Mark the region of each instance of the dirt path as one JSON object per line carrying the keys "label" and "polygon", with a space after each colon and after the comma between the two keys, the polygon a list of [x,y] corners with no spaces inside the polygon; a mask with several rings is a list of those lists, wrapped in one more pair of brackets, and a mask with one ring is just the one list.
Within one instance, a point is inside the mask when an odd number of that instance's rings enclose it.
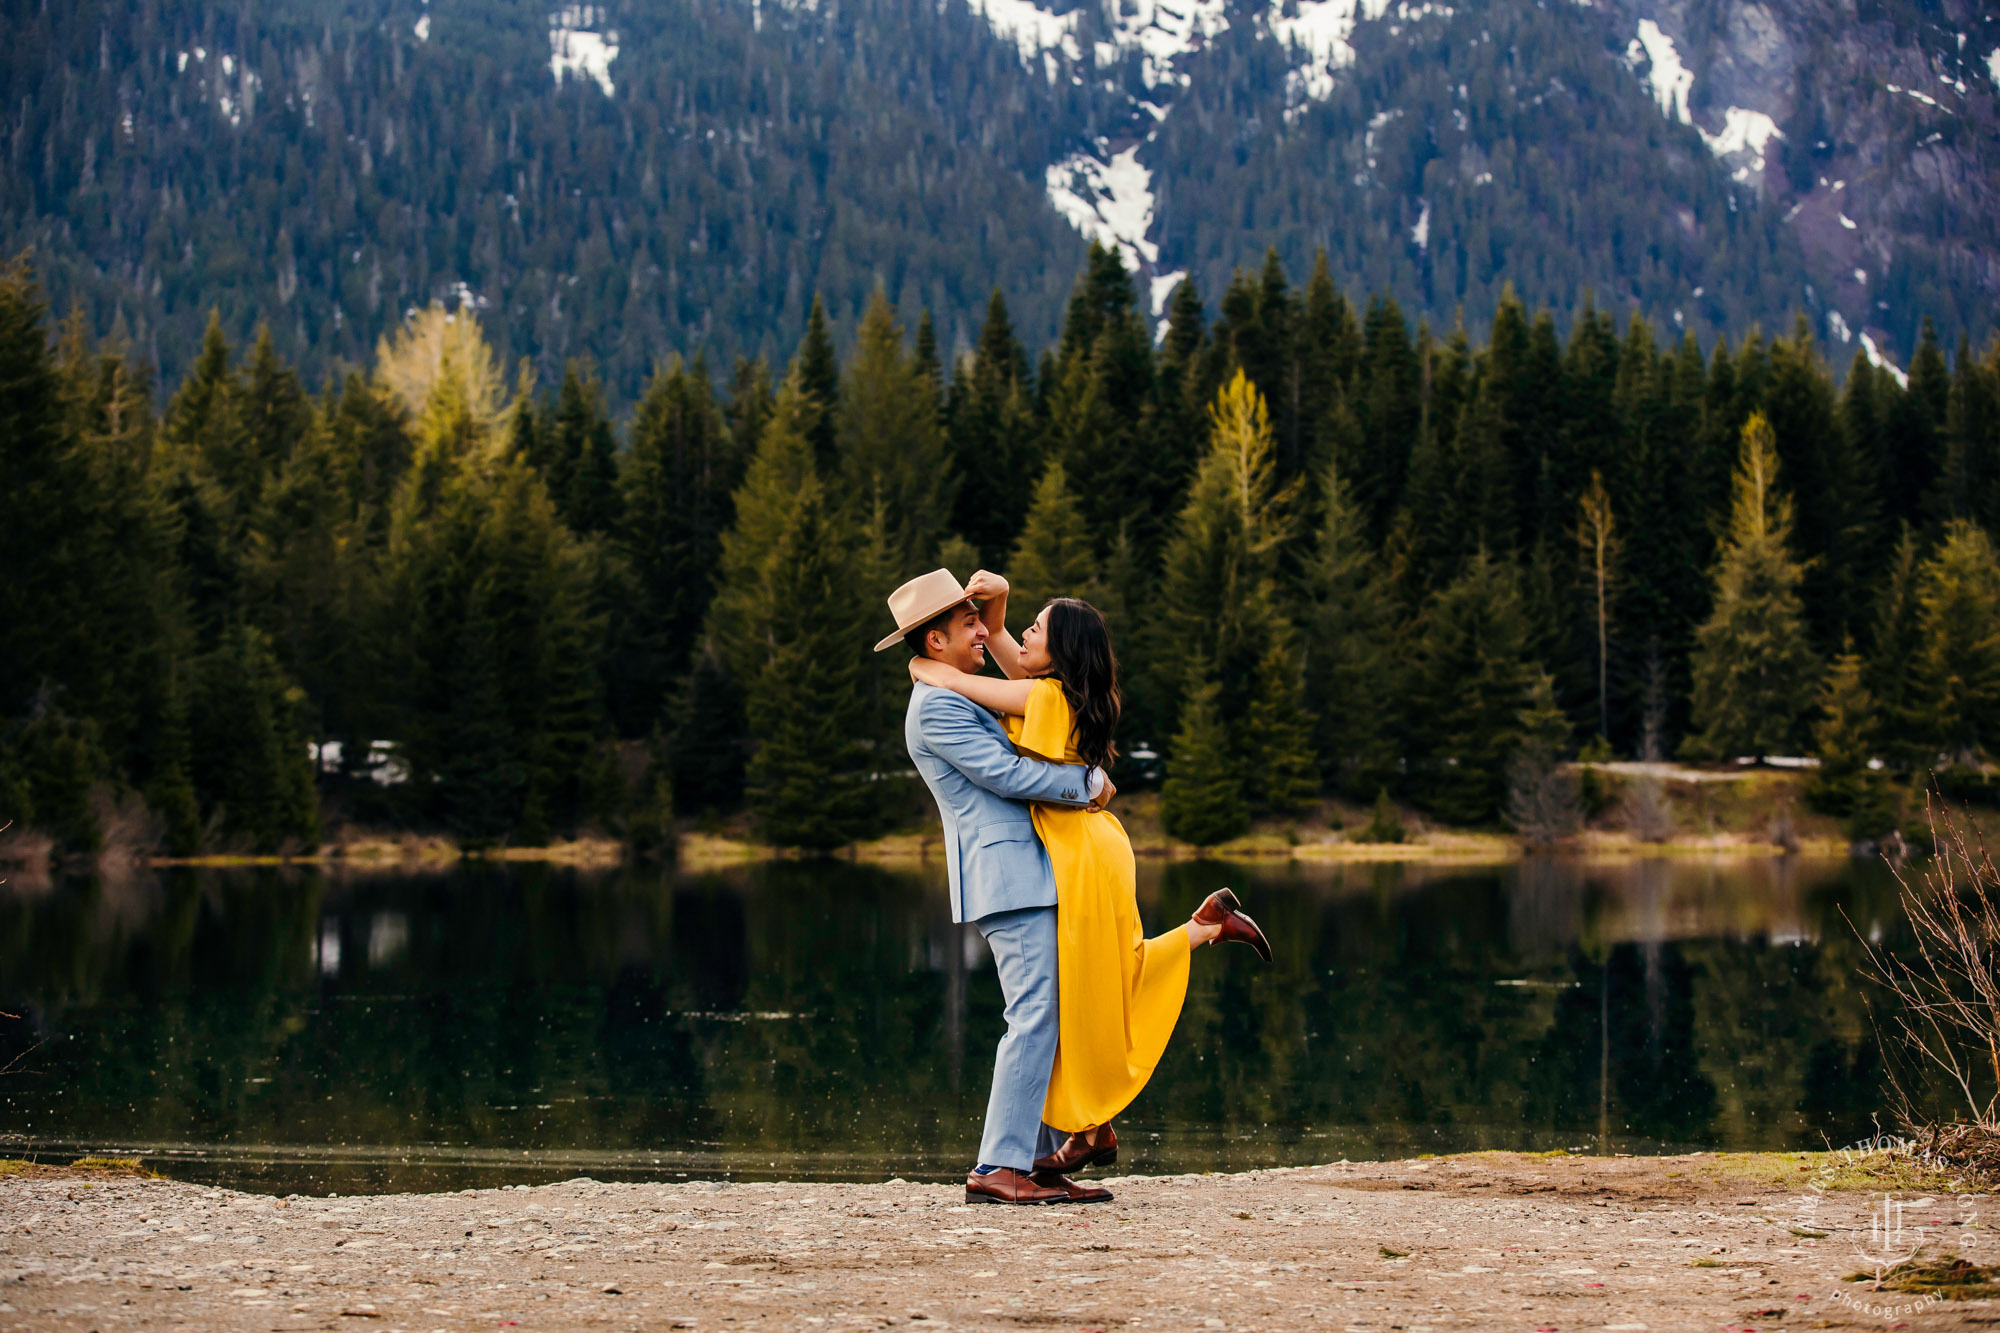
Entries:
{"label": "dirt path", "polygon": [[[967,1208],[958,1188],[910,1184],[565,1184],[432,1195],[277,1200],[181,1183],[34,1168],[0,1179],[0,1329],[376,1330],[569,1329],[783,1329],[817,1333],[878,1328],[1104,1330],[1324,1329],[1376,1333],[1419,1329],[1612,1330],[1953,1327],[2000,1324],[2000,1301],[1931,1303],[1851,1282],[1881,1192],[1836,1188],[1836,1164],[1824,1157],[1601,1159],[1485,1155],[1213,1176],[1112,1180],[1113,1204],[1065,1209]],[[1976,1201],[1911,1191],[1905,1224],[1926,1229],[1932,1255],[1950,1250],[1989,1264]],[[1888,1317],[1856,1306],[1898,1304]]]}

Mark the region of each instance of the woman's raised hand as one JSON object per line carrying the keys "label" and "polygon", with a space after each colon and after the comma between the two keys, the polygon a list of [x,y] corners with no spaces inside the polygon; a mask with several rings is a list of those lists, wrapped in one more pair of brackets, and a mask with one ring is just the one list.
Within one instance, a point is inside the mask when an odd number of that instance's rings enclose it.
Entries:
{"label": "woman's raised hand", "polygon": [[982,569],[976,571],[967,582],[965,590],[969,599],[981,601],[1004,599],[1008,594],[1010,585],[1004,576]]}

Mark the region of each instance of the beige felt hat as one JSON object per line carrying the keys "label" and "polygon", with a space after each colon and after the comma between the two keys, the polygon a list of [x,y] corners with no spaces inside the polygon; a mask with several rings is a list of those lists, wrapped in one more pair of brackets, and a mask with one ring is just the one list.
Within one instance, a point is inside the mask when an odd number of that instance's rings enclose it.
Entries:
{"label": "beige felt hat", "polygon": [[874,651],[879,652],[894,646],[911,630],[924,624],[945,611],[967,600],[966,588],[947,570],[938,569],[906,582],[889,595],[887,604],[898,625],[897,630],[876,644]]}

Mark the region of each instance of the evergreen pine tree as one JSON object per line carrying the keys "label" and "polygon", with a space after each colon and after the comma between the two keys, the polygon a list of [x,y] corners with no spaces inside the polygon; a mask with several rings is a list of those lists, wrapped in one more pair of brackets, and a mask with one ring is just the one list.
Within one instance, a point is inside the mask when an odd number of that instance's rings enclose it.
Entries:
{"label": "evergreen pine tree", "polygon": [[764,634],[777,615],[771,560],[801,495],[820,489],[812,439],[820,414],[796,366],[780,389],[772,413],[732,500],[733,524],[720,538],[717,589],[707,612],[708,640],[731,681],[742,691],[761,674],[771,648]]}
{"label": "evergreen pine tree", "polygon": [[997,287],[991,296],[978,343],[968,359],[961,363],[950,387],[947,438],[956,473],[963,481],[956,495],[950,528],[980,551],[980,563],[999,567],[1020,527],[1040,469],[1040,430],[1034,418],[1031,378],[1026,354],[1014,333],[1004,298]]}
{"label": "evergreen pine tree", "polygon": [[820,476],[830,478],[839,475],[840,451],[836,431],[840,401],[840,370],[823,301],[815,294],[804,335],[794,365],[799,390],[816,410],[808,419],[810,423],[809,443],[813,446],[814,462]]}
{"label": "evergreen pine tree", "polygon": [[[566,525],[581,535],[607,532],[617,521],[619,504],[617,449],[612,424],[604,400],[604,387],[590,367],[573,359],[567,362],[552,421],[553,431],[552,448],[560,461],[557,472],[547,479],[548,488]],[[698,365],[693,374],[705,396],[709,392],[708,376]]]}
{"label": "evergreen pine tree", "polygon": [[958,482],[952,469],[939,426],[935,389],[903,346],[903,335],[886,300],[879,291],[863,316],[854,356],[847,366],[840,397],[838,428],[841,456],[841,498],[849,523],[862,523],[879,498],[888,520],[896,581],[926,569],[950,516]]}
{"label": "evergreen pine tree", "polygon": [[1158,519],[1171,511],[1179,476],[1155,458],[1147,428],[1147,409],[1154,396],[1154,358],[1151,336],[1137,308],[1132,278],[1116,251],[1092,241],[1085,273],[1078,278],[1066,315],[1049,412],[1049,446],[1073,480],[1096,540],[1106,543],[1123,519],[1133,521],[1132,539],[1152,550]]}
{"label": "evergreen pine tree", "polygon": [[1272,604],[1280,546],[1289,533],[1292,508],[1300,487],[1278,484],[1272,430],[1263,397],[1239,370],[1218,394],[1210,409],[1212,439],[1164,553],[1157,633],[1176,648],[1175,658],[1195,651],[1214,664],[1218,679],[1236,686],[1221,697],[1225,717],[1235,722],[1248,702],[1242,686],[1252,681],[1267,646],[1265,609]]}
{"label": "evergreen pine tree", "polygon": [[1181,723],[1174,742],[1162,793],[1161,814],[1163,826],[1169,835],[1199,846],[1212,846],[1240,835],[1249,828],[1249,811],[1219,705],[1221,687],[1204,661],[1197,659],[1189,664],[1187,693],[1180,706]]}
{"label": "evergreen pine tree", "polygon": [[311,846],[318,833],[318,813],[309,748],[300,716],[304,695],[285,676],[264,634],[244,625],[231,630],[217,648],[198,663],[191,717],[193,786],[218,821],[224,839],[260,853]]}
{"label": "evergreen pine tree", "polygon": [[766,837],[781,845],[826,851],[863,835],[873,827],[875,802],[867,781],[870,757],[865,743],[866,709],[858,677],[858,654],[848,618],[799,613],[799,608],[843,605],[850,592],[844,541],[814,485],[802,490],[771,554],[772,615],[757,637],[768,645],[767,657],[748,697],[748,718],[756,749],[748,770],[749,799]]}
{"label": "evergreen pine tree", "polygon": [[672,713],[674,728],[668,743],[673,805],[682,811],[714,814],[736,808],[743,795],[747,726],[743,693],[711,645],[705,643],[698,651]]}
{"label": "evergreen pine tree", "polygon": [[1877,530],[1873,497],[1865,488],[1862,461],[1851,451],[1848,433],[1838,428],[1831,375],[1816,350],[1809,326],[1801,313],[1792,337],[1774,343],[1762,406],[1772,428],[1777,458],[1795,500],[1797,520],[1792,543],[1806,567],[1800,595],[1818,641],[1830,650],[1855,628],[1852,615],[1864,604],[1862,589],[1880,559],[1870,540]]}
{"label": "evergreen pine tree", "polygon": [[1342,462],[1363,513],[1367,516],[1372,540],[1378,544],[1387,533],[1402,496],[1411,441],[1417,437],[1422,412],[1419,365],[1401,310],[1393,298],[1371,300],[1363,322],[1363,356],[1354,408],[1361,428],[1361,447],[1355,460]]}
{"label": "evergreen pine tree", "polygon": [[1238,747],[1244,794],[1254,808],[1269,815],[1291,815],[1317,800],[1321,786],[1312,740],[1315,724],[1305,702],[1304,662],[1293,631],[1274,611],[1267,613],[1270,623],[1265,654],[1259,664]]}
{"label": "evergreen pine tree", "polygon": [[274,478],[310,425],[313,413],[306,393],[294,369],[278,357],[268,326],[260,326],[242,376],[240,395],[240,477],[223,477],[223,483],[247,512],[255,509],[266,485]]}
{"label": "evergreen pine tree", "polygon": [[1921,774],[1937,756],[1924,715],[1924,689],[1918,675],[1922,645],[1919,589],[1923,568],[1915,535],[1905,527],[1891,555],[1876,602],[1864,678],[1881,721],[1879,743],[1885,760],[1899,771]]}
{"label": "evergreen pine tree", "polygon": [[1315,476],[1333,460],[1320,449],[1325,440],[1323,424],[1335,401],[1343,398],[1360,357],[1360,330],[1352,305],[1334,284],[1325,248],[1316,251],[1312,273],[1306,285],[1297,331],[1297,378],[1300,392],[1299,421],[1308,455],[1302,462],[1303,471]]}
{"label": "evergreen pine tree", "polygon": [[1884,507],[1887,520],[1919,526],[1928,518],[1927,507],[1944,462],[1945,448],[1944,434],[1950,394],[1950,375],[1931,320],[1926,316],[1919,344],[1909,366],[1907,389],[1894,395],[1885,417],[1886,466],[1882,470],[1885,484]]}
{"label": "evergreen pine tree", "polygon": [[1457,580],[1428,599],[1411,633],[1400,713],[1407,721],[1410,795],[1445,819],[1466,824],[1488,821],[1499,812],[1504,789],[1504,764],[1519,742],[1519,715],[1539,666],[1528,657],[1528,626],[1512,568],[1480,551]]}
{"label": "evergreen pine tree", "polygon": [[1807,791],[1809,801],[1822,812],[1848,818],[1850,831],[1859,838],[1881,834],[1894,826],[1894,810],[1882,779],[1867,767],[1874,755],[1879,723],[1874,700],[1865,683],[1865,663],[1850,641],[1832,662],[1817,694],[1819,716],[1813,726],[1814,751],[1820,762]]}
{"label": "evergreen pine tree", "polygon": [[614,546],[630,581],[629,594],[613,603],[608,669],[611,711],[620,733],[633,738],[651,733],[688,662],[718,582],[723,536],[732,521],[732,495],[742,478],[744,450],[728,429],[705,378],[674,359],[650,381],[631,426],[629,447],[621,458],[619,521],[614,529]]}
{"label": "evergreen pine tree", "polygon": [[1962,335],[1955,361],[1945,423],[1944,458],[1937,497],[1930,509],[1941,517],[1965,519],[1985,526],[1990,531],[2000,527],[2000,341],[1996,341],[1984,363],[1972,354],[1968,339]]}
{"label": "evergreen pine tree", "polygon": [[764,358],[750,359],[739,355],[734,364],[724,413],[730,437],[744,456],[760,437],[774,405],[775,391],[770,367]]}
{"label": "evergreen pine tree", "polygon": [[1322,485],[1324,500],[1315,549],[1301,579],[1305,600],[1306,705],[1316,718],[1315,747],[1327,778],[1357,800],[1388,780],[1396,765],[1394,613],[1378,563],[1367,545],[1363,518],[1337,469],[1329,467]]}
{"label": "evergreen pine tree", "polygon": [[1051,597],[1064,596],[1092,599],[1098,568],[1081,506],[1069,487],[1061,461],[1051,462],[1038,482],[1008,566],[1010,619],[1024,626]]}
{"label": "evergreen pine tree", "polygon": [[1699,750],[1712,756],[1785,754],[1802,740],[1802,722],[1820,666],[1807,638],[1799,589],[1804,572],[1789,550],[1792,505],[1777,488],[1777,458],[1770,424],[1758,412],[1744,424],[1728,532],[1714,569],[1714,610],[1697,632],[1693,662],[1693,716]]}
{"label": "evergreen pine tree", "polygon": [[1927,734],[1951,763],[1974,764],[2000,748],[2000,562],[1988,533],[1967,521],[1954,519],[1946,528],[1942,542],[1924,565],[1918,581],[1918,679]]}
{"label": "evergreen pine tree", "polygon": [[1575,779],[1561,771],[1561,759],[1570,739],[1568,720],[1556,700],[1553,677],[1540,670],[1532,678],[1525,701],[1518,717],[1518,743],[1507,764],[1506,814],[1509,823],[1530,847],[1544,847],[1575,832],[1581,821],[1582,813]]}

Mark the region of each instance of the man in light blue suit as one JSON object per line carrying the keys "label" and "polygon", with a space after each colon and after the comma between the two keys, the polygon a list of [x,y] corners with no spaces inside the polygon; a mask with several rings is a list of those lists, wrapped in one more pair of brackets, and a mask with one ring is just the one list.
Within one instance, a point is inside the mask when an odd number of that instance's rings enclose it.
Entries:
{"label": "man in light blue suit", "polygon": [[[1084,807],[1111,790],[1102,771],[1018,756],[996,716],[956,693],[917,682],[907,709],[905,732],[909,754],[937,802],[942,817],[953,921],[974,923],[991,948],[1006,1004],[1007,1031],[999,1044],[978,1163],[967,1179],[967,1202],[1034,1204],[1108,1200],[1109,1192],[1033,1177],[1033,1161],[1053,1152],[1059,1141],[1040,1116],[1058,1043],[1056,897],[1052,868],[1026,805],[1030,800]],[[948,571],[939,570],[904,584],[888,598],[898,629],[875,646],[878,652],[903,642],[914,652],[973,673],[985,666],[987,631],[968,592]]]}

